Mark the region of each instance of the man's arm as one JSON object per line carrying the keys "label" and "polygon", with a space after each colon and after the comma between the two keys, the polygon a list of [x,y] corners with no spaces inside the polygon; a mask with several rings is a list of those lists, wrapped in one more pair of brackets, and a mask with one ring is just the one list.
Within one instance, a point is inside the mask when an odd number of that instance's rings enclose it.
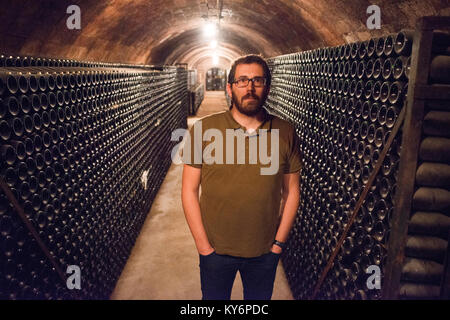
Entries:
{"label": "man's arm", "polygon": [[[275,239],[281,242],[285,242],[287,239],[294,222],[299,204],[300,192],[300,188],[299,184],[300,180],[300,172],[284,174],[283,180],[282,203],[282,215],[279,227],[278,228]],[[273,245],[271,250],[275,253],[281,253],[282,249],[278,245]]]}
{"label": "man's arm", "polygon": [[183,168],[182,183],[182,189],[181,193],[184,212],[185,216],[196,245],[198,252],[203,255],[207,255],[213,252],[214,250],[210,244],[205,231],[202,221],[199,200],[199,191],[201,176],[201,169],[190,166],[185,164]]}

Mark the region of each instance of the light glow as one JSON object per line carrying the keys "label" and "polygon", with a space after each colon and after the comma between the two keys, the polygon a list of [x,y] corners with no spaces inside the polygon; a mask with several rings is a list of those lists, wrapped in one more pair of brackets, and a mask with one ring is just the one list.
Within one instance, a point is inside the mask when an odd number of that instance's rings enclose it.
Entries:
{"label": "light glow", "polygon": [[213,38],[217,33],[217,28],[215,24],[213,23],[208,23],[204,25],[203,30],[205,37],[209,38]]}
{"label": "light glow", "polygon": [[215,53],[212,57],[212,61],[213,65],[218,65],[219,59],[219,58]]}

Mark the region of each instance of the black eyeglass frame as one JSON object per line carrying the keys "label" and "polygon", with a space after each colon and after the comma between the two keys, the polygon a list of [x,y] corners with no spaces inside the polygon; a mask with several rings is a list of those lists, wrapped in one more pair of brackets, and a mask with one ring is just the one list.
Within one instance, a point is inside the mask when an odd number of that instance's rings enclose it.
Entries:
{"label": "black eyeglass frame", "polygon": [[[249,78],[239,78],[232,82],[237,85],[235,86],[239,88],[243,88],[247,87],[250,82],[251,81],[254,86],[257,87],[264,87],[267,83],[267,78],[265,77],[255,76],[257,77]],[[256,85],[254,81],[256,80],[260,80],[261,78],[263,81],[263,85],[259,86]],[[240,81],[246,81],[245,85],[239,86],[236,84]]]}

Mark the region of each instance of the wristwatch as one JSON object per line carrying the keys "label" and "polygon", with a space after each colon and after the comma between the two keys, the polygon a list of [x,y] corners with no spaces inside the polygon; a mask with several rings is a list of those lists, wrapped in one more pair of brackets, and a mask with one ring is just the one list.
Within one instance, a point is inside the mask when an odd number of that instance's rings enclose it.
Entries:
{"label": "wristwatch", "polygon": [[278,246],[282,249],[284,250],[284,249],[286,245],[286,244],[285,242],[281,242],[276,240],[274,240],[273,244]]}

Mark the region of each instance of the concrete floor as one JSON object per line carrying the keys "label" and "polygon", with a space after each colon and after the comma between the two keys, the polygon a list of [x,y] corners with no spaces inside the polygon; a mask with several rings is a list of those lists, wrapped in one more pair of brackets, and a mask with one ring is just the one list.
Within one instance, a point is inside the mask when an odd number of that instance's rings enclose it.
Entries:
{"label": "concrete floor", "polygon": [[[194,300],[201,299],[201,293],[199,269],[199,259],[194,242],[184,216],[181,201],[181,189],[182,165],[172,164],[151,208],[125,267],[111,296],[113,300],[137,299],[168,300]],[[227,109],[224,91],[206,92],[205,98],[197,113],[196,117],[189,117],[188,122],[189,127],[200,117]],[[293,298],[281,263],[279,262],[272,300],[292,300]],[[242,288],[242,283],[238,272],[233,288],[231,300],[239,300],[243,299]]]}

